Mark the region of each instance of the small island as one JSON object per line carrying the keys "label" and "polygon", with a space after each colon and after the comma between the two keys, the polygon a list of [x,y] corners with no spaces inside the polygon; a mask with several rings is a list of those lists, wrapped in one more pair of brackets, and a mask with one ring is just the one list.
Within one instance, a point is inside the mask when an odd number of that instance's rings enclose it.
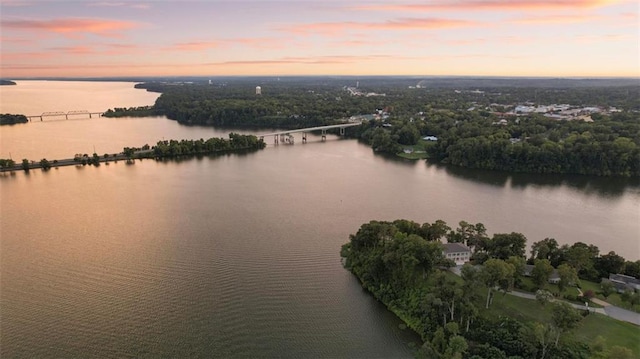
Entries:
{"label": "small island", "polygon": [[14,83],[13,81],[0,79],[0,86],[12,85],[16,85],[15,81]]}
{"label": "small island", "polygon": [[27,123],[28,121],[27,117],[23,115],[19,114],[0,114],[0,125],[12,125],[22,123]]}

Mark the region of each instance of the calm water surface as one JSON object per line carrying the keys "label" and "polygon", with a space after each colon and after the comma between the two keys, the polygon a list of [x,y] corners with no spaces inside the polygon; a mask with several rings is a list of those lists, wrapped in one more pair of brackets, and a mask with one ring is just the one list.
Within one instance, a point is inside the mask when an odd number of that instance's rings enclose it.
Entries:
{"label": "calm water surface", "polygon": [[[523,232],[531,242],[554,236],[561,244],[582,241],[598,245],[603,253],[612,249],[629,259],[640,259],[640,189],[636,182],[586,177],[517,175],[456,169],[385,159],[356,141],[330,137],[325,143],[314,137],[306,144],[271,146],[262,151],[243,155],[213,156],[181,161],[118,163],[96,167],[73,167],[0,175],[0,356],[5,357],[360,357],[410,357],[415,336],[398,328],[399,321],[362,290],[356,280],[340,266],[339,249],[364,221],[406,218],[422,222],[442,219],[453,225],[460,220],[485,223],[490,232]],[[0,157],[39,159],[69,157],[76,152],[113,152],[163,139],[225,137],[229,131],[184,126],[160,117],[39,122],[0,128]],[[81,83],[97,91],[104,90],[102,109],[123,105],[119,96],[108,101],[110,83]],[[77,83],[70,84],[77,106],[55,110],[95,109],[90,104],[92,91],[75,93]],[[116,93],[132,91],[131,97],[150,94],[122,83],[111,89]],[[66,97],[65,83],[55,83],[57,96]],[[11,112],[2,87],[2,112]],[[157,94],[147,99],[127,106],[151,104]],[[35,114],[45,111],[33,104]]]}

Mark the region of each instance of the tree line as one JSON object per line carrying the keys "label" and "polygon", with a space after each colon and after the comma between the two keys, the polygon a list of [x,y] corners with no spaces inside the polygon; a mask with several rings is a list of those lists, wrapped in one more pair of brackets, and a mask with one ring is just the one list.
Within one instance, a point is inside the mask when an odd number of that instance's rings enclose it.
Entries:
{"label": "tree line", "polygon": [[157,110],[152,106],[137,106],[139,107],[119,108],[117,107],[113,109],[109,109],[102,115],[105,117],[145,117],[154,116],[158,115]]}
{"label": "tree line", "polygon": [[[235,133],[230,133],[228,139],[214,137],[206,140],[202,139],[194,140],[166,140],[158,141],[155,146],[150,146],[146,144],[140,147],[124,147],[122,153],[115,153],[111,155],[107,153],[101,156],[94,152],[92,156],[85,154],[77,154],[73,157],[73,161],[69,160],[64,160],[64,164],[71,164],[75,163],[83,165],[90,165],[99,166],[101,162],[116,161],[120,159],[126,160],[130,163],[136,159],[149,158],[158,159],[185,156],[203,155],[216,153],[231,152],[254,151],[266,148],[266,143],[262,140],[253,135],[243,135]],[[57,160],[50,161],[44,158],[38,162],[38,167],[47,170],[62,163]],[[12,170],[17,168],[15,161],[8,159],[0,159],[0,169],[4,170],[7,169]],[[23,159],[21,163],[21,167],[26,173],[33,167],[32,162],[27,159]]]}
{"label": "tree line", "polygon": [[[605,264],[609,259],[596,260],[599,256],[583,256],[585,246],[592,255],[596,249],[583,244],[558,248],[564,255],[543,248],[555,248],[549,239],[534,244],[529,261],[535,263],[534,275],[540,278],[540,290],[536,296],[542,311],[549,313],[549,320],[528,321],[510,317],[495,317],[489,313],[497,290],[506,292],[517,286],[524,276],[526,238],[521,233],[495,234],[489,238],[482,223],[472,224],[462,221],[454,231],[443,221],[421,224],[406,220],[391,221],[373,221],[363,224],[341,249],[344,266],[360,280],[362,286],[393,311],[421,336],[424,342],[415,355],[422,358],[582,358],[593,357],[597,358],[632,357],[633,353],[629,349],[613,345],[609,347],[591,345],[569,334],[579,327],[584,315],[565,302],[555,300],[544,289],[548,278],[545,257],[553,253],[557,256],[558,270],[562,272],[562,285],[566,286],[578,281],[577,274],[587,267],[590,257],[592,266],[602,270],[608,270]],[[444,256],[441,241],[460,242],[472,248],[474,263],[482,266],[464,265],[461,270],[461,279],[456,279],[440,269],[452,266],[452,262]],[[632,272],[639,262],[622,262]]]}

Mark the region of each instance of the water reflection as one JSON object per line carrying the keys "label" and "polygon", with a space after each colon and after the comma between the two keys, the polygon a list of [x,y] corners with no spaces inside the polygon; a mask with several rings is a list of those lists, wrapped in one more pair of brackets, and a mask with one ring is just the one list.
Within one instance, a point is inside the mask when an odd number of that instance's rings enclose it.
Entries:
{"label": "water reflection", "polygon": [[581,192],[588,195],[595,195],[607,198],[614,198],[622,196],[629,190],[635,192],[640,191],[640,178],[602,177],[579,175],[541,174],[514,173],[476,169],[472,169],[427,162],[426,165],[429,168],[433,167],[439,170],[443,170],[448,174],[460,178],[494,186],[501,187],[508,186],[514,189],[523,190],[530,186],[543,187],[567,187]]}

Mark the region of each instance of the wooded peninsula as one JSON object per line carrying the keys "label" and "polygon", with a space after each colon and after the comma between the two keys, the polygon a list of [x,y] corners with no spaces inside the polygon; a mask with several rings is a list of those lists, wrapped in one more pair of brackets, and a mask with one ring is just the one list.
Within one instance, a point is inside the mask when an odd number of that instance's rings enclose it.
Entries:
{"label": "wooded peninsula", "polygon": [[[525,257],[526,238],[520,233],[505,233],[488,236],[484,225],[461,222],[454,231],[443,221],[421,224],[406,220],[391,221],[372,221],[363,225],[341,249],[344,267],[356,275],[364,288],[396,314],[423,339],[424,343],[416,352],[418,358],[471,358],[475,359],[538,358],[635,358],[640,356],[640,347],[637,342],[638,326],[595,313],[597,297],[610,302],[620,299],[632,309],[640,311],[640,293],[631,289],[619,294],[610,282],[600,280],[616,273],[639,277],[640,261],[630,262],[612,252],[601,256],[597,247],[583,243],[559,246],[555,239],[548,238],[533,244],[530,258]],[[471,251],[470,262],[459,268],[457,275],[448,269],[455,266],[451,257],[446,256],[444,242]]]}

